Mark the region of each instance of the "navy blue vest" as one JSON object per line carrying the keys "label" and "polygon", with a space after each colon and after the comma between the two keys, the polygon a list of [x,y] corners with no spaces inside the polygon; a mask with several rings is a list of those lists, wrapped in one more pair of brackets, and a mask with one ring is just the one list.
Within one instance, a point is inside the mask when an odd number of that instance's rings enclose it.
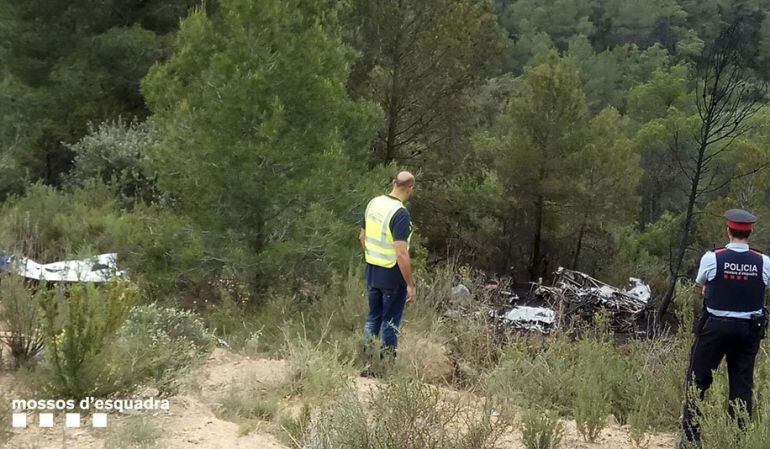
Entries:
{"label": "navy blue vest", "polygon": [[705,303],[706,307],[720,311],[747,312],[762,310],[764,303],[765,286],[763,272],[763,257],[761,253],[753,250],[739,252],[724,248],[715,249],[717,267],[716,274],[713,280],[707,282],[706,286]]}

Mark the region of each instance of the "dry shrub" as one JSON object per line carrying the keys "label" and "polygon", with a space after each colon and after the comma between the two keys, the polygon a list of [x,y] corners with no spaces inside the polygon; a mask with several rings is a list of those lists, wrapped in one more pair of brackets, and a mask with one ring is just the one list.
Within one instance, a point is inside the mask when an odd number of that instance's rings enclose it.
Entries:
{"label": "dry shrub", "polygon": [[502,435],[510,425],[509,414],[492,417],[492,404],[486,400],[484,404],[470,404],[455,398],[445,398],[439,388],[411,379],[394,379],[375,394],[370,402],[371,410],[367,411],[359,398],[351,390],[341,396],[329,407],[324,409],[312,425],[306,447],[316,449],[414,449],[435,448],[458,449],[493,449]]}
{"label": "dry shrub", "polygon": [[400,347],[399,352],[400,363],[406,364],[417,377],[424,382],[436,384],[450,382],[453,376],[453,365],[448,355],[446,347],[434,339],[428,336],[410,336],[403,339],[403,343]]}

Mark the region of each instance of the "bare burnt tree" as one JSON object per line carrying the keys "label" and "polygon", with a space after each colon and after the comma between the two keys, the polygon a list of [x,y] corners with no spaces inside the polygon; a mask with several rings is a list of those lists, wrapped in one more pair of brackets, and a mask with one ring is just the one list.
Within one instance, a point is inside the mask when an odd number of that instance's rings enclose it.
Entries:
{"label": "bare burnt tree", "polygon": [[735,179],[753,174],[763,169],[764,165],[743,173],[734,173],[720,163],[725,152],[729,151],[733,142],[751,129],[749,119],[764,106],[768,85],[756,81],[749,72],[742,56],[745,43],[740,22],[736,22],[724,30],[704,53],[698,65],[698,82],[695,99],[700,121],[699,131],[690,140],[677,130],[672,134],[671,151],[675,166],[687,180],[688,202],[678,246],[673,248],[669,269],[669,277],[667,290],[658,308],[659,316],[665,313],[675,295],[676,284],[680,277],[685,256],[692,242],[696,221],[696,211],[702,199],[725,188]]}

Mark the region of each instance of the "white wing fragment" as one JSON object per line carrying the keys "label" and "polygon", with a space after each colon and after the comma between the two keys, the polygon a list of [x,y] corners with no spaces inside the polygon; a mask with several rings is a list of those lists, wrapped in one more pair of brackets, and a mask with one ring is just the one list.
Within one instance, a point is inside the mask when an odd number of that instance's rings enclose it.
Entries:
{"label": "white wing fragment", "polygon": [[29,279],[53,282],[84,282],[97,283],[106,282],[115,277],[123,277],[127,274],[117,268],[117,253],[99,254],[88,259],[60,261],[47,264],[42,264],[25,257],[18,257],[14,255],[0,257],[0,270],[14,273]]}

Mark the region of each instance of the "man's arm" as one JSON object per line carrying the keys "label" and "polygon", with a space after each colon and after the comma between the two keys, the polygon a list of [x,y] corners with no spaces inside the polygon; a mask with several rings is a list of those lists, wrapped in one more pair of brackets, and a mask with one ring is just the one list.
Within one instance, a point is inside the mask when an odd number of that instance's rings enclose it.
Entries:
{"label": "man's arm", "polygon": [[766,289],[770,289],[770,258],[766,255],[764,254],[762,255],[763,259],[763,280],[766,286]]}
{"label": "man's arm", "polygon": [[716,253],[709,251],[702,256],[696,280],[696,282],[702,286],[702,294],[705,295],[706,283],[714,277],[716,273]]}
{"label": "man's arm", "polygon": [[361,230],[360,228],[359,239],[361,247],[364,251],[366,250],[365,246],[365,242],[366,234],[365,230],[362,226]]}
{"label": "man's arm", "polygon": [[413,303],[415,299],[415,286],[411,271],[411,260],[408,249],[408,245],[406,241],[395,241],[397,257],[397,265],[407,285],[407,303]]}
{"label": "man's arm", "polygon": [[396,249],[397,264],[407,286],[407,303],[413,303],[415,299],[415,285],[411,270],[411,260],[408,249],[408,241],[411,231],[411,220],[410,215],[407,209],[401,208],[394,216],[390,224]]}

